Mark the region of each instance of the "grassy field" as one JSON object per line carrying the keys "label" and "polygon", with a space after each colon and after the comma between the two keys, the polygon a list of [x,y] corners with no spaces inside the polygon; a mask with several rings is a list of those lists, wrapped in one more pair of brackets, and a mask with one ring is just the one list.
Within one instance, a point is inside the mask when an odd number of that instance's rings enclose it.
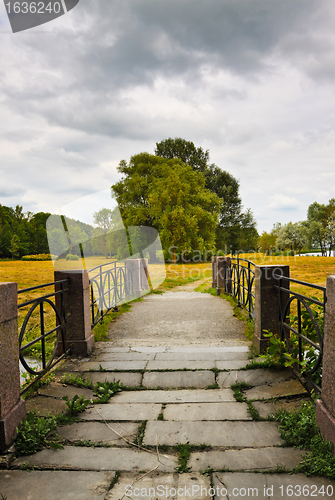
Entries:
{"label": "grassy field", "polygon": [[[331,257],[265,256],[261,254],[245,254],[240,256],[250,260],[258,265],[274,265],[285,264],[290,266],[290,276],[299,280],[324,286],[328,275],[335,274],[335,258]],[[54,281],[54,267],[52,261],[0,261],[0,282],[17,282],[19,290],[25,288]],[[163,283],[158,286],[157,291],[164,291],[189,282],[211,277],[211,262],[206,263],[170,264],[165,265],[166,277]],[[63,261],[58,265],[65,270],[84,266],[89,269],[108,262],[105,258],[91,257],[84,264],[80,261]],[[53,287],[26,293],[19,296],[19,303],[29,300],[51,291]],[[321,293],[316,293],[304,287],[292,284],[292,289],[311,296],[316,295],[321,298]],[[39,318],[37,313],[31,318],[29,331],[32,335],[38,329]],[[19,324],[22,324],[23,318],[29,308],[20,309]],[[45,305],[46,316],[53,317],[51,306]]]}

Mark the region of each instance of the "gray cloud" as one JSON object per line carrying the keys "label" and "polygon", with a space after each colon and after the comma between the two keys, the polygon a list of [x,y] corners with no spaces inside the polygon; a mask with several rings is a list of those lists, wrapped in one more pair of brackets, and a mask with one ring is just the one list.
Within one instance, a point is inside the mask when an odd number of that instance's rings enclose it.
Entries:
{"label": "gray cloud", "polygon": [[[116,167],[119,161],[143,150],[153,152],[156,142],[170,136],[182,136],[209,150],[213,161],[240,179],[242,199],[258,216],[264,227],[269,228],[271,217],[291,217],[304,218],[304,207],[329,191],[329,176],[334,168],[333,161],[335,149],[333,87],[335,75],[334,8],[325,0],[155,0],[82,0],[70,13],[38,30],[11,35],[1,35],[0,110],[3,119],[0,128],[0,203],[11,200],[5,193],[16,193],[8,186],[15,186],[18,178],[23,187],[17,190],[18,201],[27,208],[52,210],[78,197],[109,187],[118,177]],[[261,208],[259,201],[261,193],[281,190],[282,201],[296,198],[297,203],[290,207],[266,201]],[[292,184],[301,186],[302,192],[296,196],[288,189]],[[4,27],[5,18],[1,12],[0,23]],[[321,175],[315,176],[316,167]]]}

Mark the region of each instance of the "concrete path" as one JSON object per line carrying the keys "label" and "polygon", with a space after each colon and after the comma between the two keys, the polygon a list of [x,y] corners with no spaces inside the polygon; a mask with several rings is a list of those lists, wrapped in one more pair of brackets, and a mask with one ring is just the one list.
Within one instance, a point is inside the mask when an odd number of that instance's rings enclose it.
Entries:
{"label": "concrete path", "polygon": [[[110,328],[110,342],[100,343],[90,359],[68,361],[58,372],[59,376],[68,373],[93,381],[120,381],[126,387],[106,404],[93,404],[79,415],[80,422],[58,428],[58,433],[65,441],[64,450],[44,449],[34,455],[19,457],[11,464],[9,470],[0,470],[0,494],[9,500],[89,500],[93,499],[116,500],[132,499],[211,500],[255,497],[267,499],[292,498],[304,498],[296,494],[305,486],[314,498],[323,498],[321,487],[330,493],[335,483],[322,478],[307,478],[303,475],[291,475],[273,472],[293,469],[303,457],[301,450],[284,447],[276,423],[268,418],[279,405],[297,405],[306,395],[304,388],[293,378],[290,372],[271,369],[242,370],[248,364],[249,344],[243,334],[244,325],[235,318],[230,304],[221,298],[184,290],[158,295],[152,295],[133,305],[131,311],[119,318]],[[29,409],[36,409],[42,414],[64,411],[63,395],[83,394],[90,399],[94,395],[91,391],[57,382],[39,390],[39,395],[28,402]],[[250,403],[236,401],[231,385],[237,382],[245,382],[253,386],[244,393]],[[262,419],[253,420],[249,408],[251,403]],[[186,462],[181,462],[182,452],[189,454]],[[133,444],[137,438],[141,445]],[[35,469],[29,472],[20,468]],[[291,394],[296,398],[286,399]]]}

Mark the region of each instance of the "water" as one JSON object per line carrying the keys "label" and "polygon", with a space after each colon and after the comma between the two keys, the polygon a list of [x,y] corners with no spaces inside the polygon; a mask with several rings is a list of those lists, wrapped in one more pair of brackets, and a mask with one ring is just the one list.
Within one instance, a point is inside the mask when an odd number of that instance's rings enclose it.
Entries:
{"label": "water", "polygon": [[[37,359],[33,358],[26,357],[25,359],[27,363],[29,366],[30,367],[35,370],[37,369],[38,371],[42,366],[42,361]],[[25,377],[23,375],[27,373],[26,369],[22,366],[21,362],[20,364],[20,382],[21,384],[25,381]],[[28,376],[29,378],[29,373]]]}

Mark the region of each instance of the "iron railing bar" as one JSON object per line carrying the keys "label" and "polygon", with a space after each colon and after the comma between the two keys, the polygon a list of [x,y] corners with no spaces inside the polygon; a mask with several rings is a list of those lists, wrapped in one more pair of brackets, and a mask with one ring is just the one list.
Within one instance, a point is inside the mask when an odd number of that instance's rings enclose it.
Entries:
{"label": "iron railing bar", "polygon": [[18,290],[17,294],[25,293],[29,291],[40,289],[45,287],[52,286],[58,284],[64,283],[68,283],[69,280],[67,279],[63,280],[62,280],[50,283],[39,285],[32,287],[27,288],[19,290]]}
{"label": "iron railing bar", "polygon": [[39,302],[40,300],[41,304],[44,300],[45,299],[61,294],[66,291],[68,291],[68,289],[64,289],[66,290],[60,290],[51,294],[50,294],[30,300],[18,305],[18,309],[22,308],[33,303]]}
{"label": "iron railing bar", "polygon": [[[46,371],[45,370],[38,375],[37,375],[33,382],[23,389],[20,393],[21,396],[35,383],[41,378],[45,375]],[[71,349],[68,349],[67,351],[63,353],[60,357],[57,358],[55,362],[50,365],[50,367],[48,367],[48,371],[49,371],[57,364],[68,354],[70,353]]]}
{"label": "iron railing bar", "polygon": [[327,288],[320,285],[310,283],[298,280],[288,277],[280,275],[274,275],[274,278],[279,279],[281,278],[289,281],[295,283],[299,284],[313,288],[324,291],[325,292]]}
{"label": "iron railing bar", "polygon": [[303,299],[308,302],[311,302],[317,305],[322,307],[324,306],[324,302],[319,301],[310,297],[306,296],[285,288],[277,285],[274,285],[274,288],[279,289],[277,290],[285,291],[294,297],[298,299]]}

